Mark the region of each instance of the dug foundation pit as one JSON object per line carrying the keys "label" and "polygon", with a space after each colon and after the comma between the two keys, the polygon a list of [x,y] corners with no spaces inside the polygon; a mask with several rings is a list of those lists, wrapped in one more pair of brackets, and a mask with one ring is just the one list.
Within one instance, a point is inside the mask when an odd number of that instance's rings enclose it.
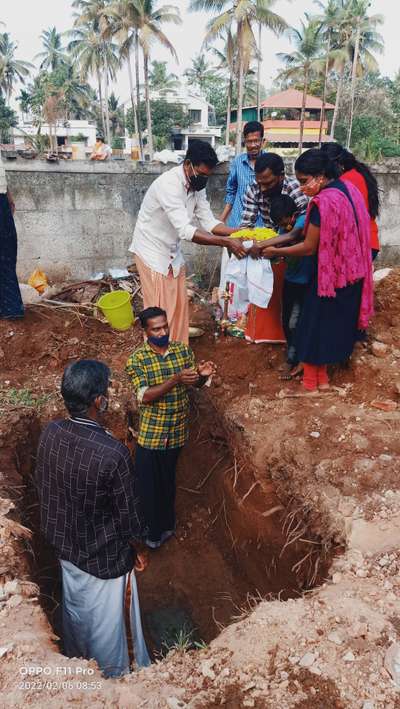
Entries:
{"label": "dug foundation pit", "polygon": [[[158,550],[149,552],[150,564],[145,573],[137,575],[146,640],[156,658],[173,647],[195,648],[210,643],[229,623],[244,617],[262,600],[295,598],[314,587],[327,575],[333,551],[307,530],[306,513],[296,515],[295,506],[287,509],[278,498],[272,482],[256,480],[249,461],[235,457],[229,439],[229,435],[206,394],[195,392],[192,397],[192,422],[189,442],[183,452],[178,465],[177,488],[177,515],[178,523],[176,536]],[[39,511],[32,477],[39,430],[38,420],[32,418],[29,436],[16,444],[15,458],[21,483],[26,485],[23,496],[15,499],[22,524],[34,531],[28,554],[31,580],[39,585],[41,603],[56,635],[61,636],[61,620],[60,616],[61,588],[58,563],[53,552],[44,541],[39,531]],[[108,425],[122,440],[127,439],[123,417],[113,414]]]}

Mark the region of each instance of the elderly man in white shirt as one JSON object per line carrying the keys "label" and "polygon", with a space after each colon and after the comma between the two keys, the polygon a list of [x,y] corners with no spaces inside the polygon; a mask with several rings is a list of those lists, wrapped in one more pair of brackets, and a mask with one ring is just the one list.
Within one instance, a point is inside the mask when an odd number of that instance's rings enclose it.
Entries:
{"label": "elderly man in white shirt", "polygon": [[215,151],[207,142],[197,140],[191,142],[183,164],[164,173],[152,183],[143,200],[135,227],[133,240],[129,250],[134,253],[142,287],[144,307],[158,306],[166,311],[170,329],[170,339],[188,344],[189,334],[189,312],[185,278],[185,269],[181,246],[182,240],[191,241],[202,245],[228,247],[239,259],[246,254],[241,243],[228,238],[236,230],[227,226],[214,217],[205,193],[207,181],[218,161]]}
{"label": "elderly man in white shirt", "polygon": [[7,186],[5,167],[0,153],[0,318],[5,319],[11,319],[23,317],[24,311],[20,290],[16,273],[17,247],[17,237],[13,214],[15,210],[15,205],[10,192]]}

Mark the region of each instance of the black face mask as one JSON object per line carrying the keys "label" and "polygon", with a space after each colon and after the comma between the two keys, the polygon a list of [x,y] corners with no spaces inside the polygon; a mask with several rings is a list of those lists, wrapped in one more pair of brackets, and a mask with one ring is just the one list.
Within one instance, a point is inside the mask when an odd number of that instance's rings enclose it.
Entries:
{"label": "black face mask", "polygon": [[270,189],[265,191],[266,195],[270,198],[280,196],[282,191],[282,187],[283,187],[282,183],[277,183],[279,184]]}
{"label": "black face mask", "polygon": [[206,187],[208,181],[208,177],[204,175],[197,175],[195,172],[193,165],[191,163],[191,167],[192,169],[194,174],[189,177],[189,181],[192,188],[196,191],[200,191]]}

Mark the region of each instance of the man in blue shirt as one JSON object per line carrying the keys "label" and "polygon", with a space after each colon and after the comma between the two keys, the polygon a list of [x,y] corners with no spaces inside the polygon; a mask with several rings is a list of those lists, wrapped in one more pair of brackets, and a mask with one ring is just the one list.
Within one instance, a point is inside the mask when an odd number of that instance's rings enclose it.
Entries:
{"label": "man in blue shirt", "polygon": [[[262,152],[262,148],[264,133],[264,127],[259,121],[252,121],[245,124],[243,133],[246,152],[239,155],[232,161],[226,187],[225,206],[220,218],[230,226],[235,228],[240,227],[243,208],[243,198],[249,185],[253,183],[255,179],[255,175],[254,168],[256,160]],[[260,217],[258,226],[262,226],[262,220]]]}
{"label": "man in blue shirt", "polygon": [[[226,187],[225,206],[220,217],[222,222],[226,222],[228,226],[235,228],[239,227],[242,221],[243,199],[249,185],[253,183],[255,179],[254,167],[257,158],[263,153],[262,148],[264,133],[264,126],[259,121],[249,121],[244,127],[243,133],[246,152],[239,155],[232,161]],[[231,301],[227,312],[232,318],[236,318],[247,311],[248,301],[240,297],[240,289],[232,286]],[[227,250],[223,248],[221,263],[220,291],[225,291],[225,270],[229,257]],[[261,213],[258,217],[256,226],[263,226]]]}

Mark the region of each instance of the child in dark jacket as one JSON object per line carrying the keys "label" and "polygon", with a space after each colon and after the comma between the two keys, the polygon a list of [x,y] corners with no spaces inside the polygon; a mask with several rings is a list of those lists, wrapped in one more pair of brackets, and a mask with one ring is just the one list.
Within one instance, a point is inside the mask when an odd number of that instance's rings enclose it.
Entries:
{"label": "child in dark jacket", "polygon": [[[288,368],[282,379],[289,380],[302,373],[302,365],[298,360],[295,345],[296,328],[299,320],[305,296],[312,273],[312,257],[305,256],[300,258],[292,257],[288,259],[283,291],[282,314],[283,326],[287,342],[287,362]],[[296,240],[301,240],[305,222],[305,214],[297,215],[295,201],[288,195],[281,195],[272,201],[270,215],[280,234],[289,234]]]}

